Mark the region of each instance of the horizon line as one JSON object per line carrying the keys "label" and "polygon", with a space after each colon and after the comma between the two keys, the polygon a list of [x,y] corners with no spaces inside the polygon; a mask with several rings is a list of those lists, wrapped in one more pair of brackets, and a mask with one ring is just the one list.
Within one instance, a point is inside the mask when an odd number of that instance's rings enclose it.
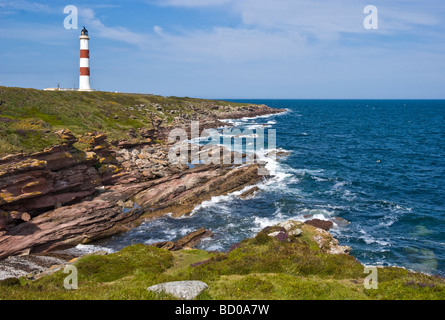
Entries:
{"label": "horizon line", "polygon": [[[203,97],[191,96],[167,95],[160,94],[154,93],[130,92],[117,91],[113,90],[104,90],[96,89],[95,92],[104,92],[113,93],[149,95],[155,95],[165,97],[191,98],[197,99],[212,100],[275,100],[344,100],[393,100],[420,101],[424,101],[431,100],[440,101],[445,100],[445,97],[441,98],[238,98],[234,97],[218,98]],[[0,87],[17,88],[28,89],[32,89],[44,91],[44,89],[29,87],[21,87],[0,85]],[[64,91],[63,89],[59,91]]]}

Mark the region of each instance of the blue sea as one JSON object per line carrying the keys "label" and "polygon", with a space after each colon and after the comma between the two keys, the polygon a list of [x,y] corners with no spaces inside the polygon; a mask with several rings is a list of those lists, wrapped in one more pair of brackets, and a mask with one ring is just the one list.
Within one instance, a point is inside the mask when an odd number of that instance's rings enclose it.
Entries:
{"label": "blue sea", "polygon": [[[400,266],[415,271],[445,276],[445,100],[232,100],[238,102],[264,104],[274,108],[287,108],[285,113],[274,115],[225,121],[242,130],[260,128],[276,130],[276,149],[290,152],[286,157],[271,159],[267,165],[275,170],[275,176],[258,184],[260,191],[252,198],[243,200],[238,197],[241,191],[225,196],[214,197],[198,206],[189,217],[175,218],[166,216],[156,220],[144,222],[141,226],[126,233],[101,242],[100,245],[115,250],[134,243],[149,243],[177,239],[202,226],[213,231],[215,236],[203,241],[198,247],[207,250],[227,250],[231,245],[255,234],[266,226],[290,219],[303,220],[318,218],[336,222],[330,231],[342,244],[352,247],[351,254],[366,265]],[[335,220],[336,216],[346,220],[349,224],[341,220]]]}

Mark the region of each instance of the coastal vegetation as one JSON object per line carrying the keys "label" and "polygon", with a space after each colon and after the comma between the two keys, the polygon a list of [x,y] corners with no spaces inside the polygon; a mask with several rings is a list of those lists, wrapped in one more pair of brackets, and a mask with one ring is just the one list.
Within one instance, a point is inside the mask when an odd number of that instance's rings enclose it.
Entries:
{"label": "coastal vegetation", "polygon": [[[61,129],[68,129],[75,135],[83,135],[89,132],[104,132],[110,140],[117,140],[125,136],[130,129],[146,128],[151,130],[158,122],[166,125],[175,123],[175,118],[191,118],[208,115],[210,111],[227,111],[234,107],[240,107],[240,104],[230,102],[188,98],[170,97],[142,94],[133,94],[106,92],[74,92],[66,91],[54,92],[31,89],[7,87],[0,87],[0,156],[13,153],[26,152],[36,152],[61,142],[60,138],[55,132]],[[80,143],[76,146],[82,147]]]}
{"label": "coastal vegetation", "polygon": [[378,289],[366,289],[364,285],[365,274],[364,267],[353,256],[346,254],[332,254],[322,250],[312,238],[317,235],[317,229],[312,226],[301,224],[302,235],[291,236],[289,241],[281,238],[268,236],[269,229],[239,243],[227,252],[209,252],[195,249],[187,250],[169,251],[142,244],[131,245],[118,252],[106,255],[90,255],[72,262],[77,269],[79,277],[77,290],[66,290],[63,285],[66,274],[61,270],[37,280],[28,280],[24,277],[0,281],[0,299],[176,299],[171,295],[146,291],[148,287],[163,282],[185,280],[199,280],[208,284],[209,289],[200,294],[196,299],[209,300],[231,299],[236,300],[259,299],[351,299],[355,300],[382,299],[443,299],[445,295],[445,282],[443,278],[412,272],[402,268],[392,267],[378,268]]}

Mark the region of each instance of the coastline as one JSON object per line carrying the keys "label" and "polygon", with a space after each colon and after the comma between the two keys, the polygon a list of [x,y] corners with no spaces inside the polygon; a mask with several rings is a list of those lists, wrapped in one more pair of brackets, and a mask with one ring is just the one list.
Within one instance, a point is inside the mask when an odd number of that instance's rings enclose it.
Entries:
{"label": "coastline", "polygon": [[[38,152],[10,155],[0,159],[0,182],[17,194],[2,195],[0,206],[3,215],[2,228],[0,232],[0,267],[5,271],[0,286],[6,286],[5,294],[33,296],[34,292],[24,293],[10,277],[18,277],[19,284],[34,285],[58,280],[62,276],[61,269],[70,264],[93,271],[88,261],[93,260],[117,271],[123,266],[118,257],[133,252],[127,259],[135,263],[139,253],[157,257],[161,262],[167,256],[165,272],[170,276],[150,277],[143,285],[156,284],[163,280],[183,280],[198,278],[210,282],[210,298],[235,298],[236,283],[223,277],[211,281],[221,268],[237,279],[265,283],[284,290],[296,279],[287,279],[288,284],[281,283],[288,272],[301,275],[307,285],[326,285],[331,282],[340,285],[345,277],[351,283],[338,292],[332,288],[332,294],[319,293],[319,298],[389,298],[382,290],[376,295],[363,289],[363,266],[349,254],[350,248],[343,246],[321,225],[315,227],[305,222],[296,222],[300,231],[283,229],[278,225],[260,230],[253,238],[245,239],[225,252],[215,252],[193,249],[199,237],[182,247],[169,240],[158,243],[155,252],[151,245],[130,245],[117,252],[92,252],[84,257],[84,252],[73,249],[79,244],[94,244],[98,240],[131,230],[147,219],[155,219],[166,214],[178,217],[190,214],[198,207],[215,196],[234,195],[248,197],[256,192],[255,188],[266,177],[258,175],[258,168],[265,165],[260,163],[235,166],[220,165],[170,165],[167,156],[170,144],[165,141],[173,125],[163,126],[160,122],[155,132],[142,128],[135,132],[129,130],[129,139],[110,142],[104,133],[88,133],[78,136],[67,130],[57,131],[65,142]],[[443,291],[443,279],[411,272],[403,268],[381,267],[386,285],[403,285],[402,295],[418,297],[424,294],[435,296]],[[286,113],[290,110],[271,109],[266,106],[247,105],[244,111],[227,112],[225,117],[209,113],[206,118],[200,120],[205,124],[199,129],[220,128],[229,124],[218,120],[251,119]],[[189,132],[190,116],[185,116],[183,122],[176,120],[175,125]],[[273,256],[277,251],[282,253],[275,262],[264,260],[267,255]],[[264,292],[252,290],[250,298],[266,297]],[[64,292],[45,292],[49,298],[64,296]],[[430,292],[414,292],[410,289],[423,288],[425,283]],[[92,294],[96,285],[87,281],[87,291]],[[139,290],[133,298],[146,297],[146,291]],[[133,135],[144,136],[146,141],[131,140]],[[75,146],[79,141],[88,146],[81,151]],[[231,287],[224,293],[218,291],[221,285]],[[41,189],[45,184],[64,188]],[[164,299],[165,296],[150,295],[149,299]],[[289,299],[303,298],[308,296],[289,295]],[[243,262],[235,270],[228,266]],[[107,277],[101,270],[96,277]],[[270,297],[283,298],[278,292]],[[170,268],[176,264],[181,266],[178,270]],[[250,265],[241,261],[258,261]],[[176,261],[171,267],[167,261]],[[350,270],[341,270],[346,264]],[[313,284],[311,277],[318,278]],[[19,213],[18,208],[27,210]],[[169,248],[179,248],[176,252]]]}
{"label": "coastline", "polygon": [[[80,244],[90,243],[96,240],[126,231],[138,225],[145,219],[158,217],[170,212],[177,216],[190,213],[197,205],[210,198],[239,190],[263,177],[257,175],[258,165],[229,168],[224,165],[197,166],[191,169],[184,165],[170,165],[167,160],[169,144],[167,140],[168,132],[176,128],[189,129],[189,118],[186,113],[184,118],[164,127],[159,119],[156,131],[146,132],[146,141],[136,142],[121,140],[117,143],[108,141],[105,133],[87,133],[80,137],[76,136],[67,129],[57,131],[64,143],[30,154],[8,155],[0,159],[3,192],[0,201],[1,216],[0,245],[0,259],[11,255],[41,253],[68,248]],[[220,127],[219,119],[253,117],[282,112],[263,105],[241,105],[234,108],[225,106],[222,111],[209,112],[206,118],[200,120],[203,124],[200,129]],[[83,152],[74,147],[77,141],[89,145]]]}
{"label": "coastline", "polygon": [[[11,278],[0,281],[0,299],[16,300],[52,299],[123,300],[354,300],[406,300],[419,299],[442,300],[445,293],[445,279],[407,271],[403,268],[387,267],[368,269],[347,252],[350,248],[338,245],[338,241],[326,231],[302,222],[289,220],[263,229],[253,237],[234,244],[227,252],[212,252],[190,248],[173,249],[177,243],[162,243],[150,245],[133,244],[115,253],[109,253],[101,251],[75,258],[39,273],[29,274],[18,279]],[[66,290],[63,285],[66,275],[63,270],[78,270],[80,278],[77,290]],[[369,271],[379,276],[370,281]]]}

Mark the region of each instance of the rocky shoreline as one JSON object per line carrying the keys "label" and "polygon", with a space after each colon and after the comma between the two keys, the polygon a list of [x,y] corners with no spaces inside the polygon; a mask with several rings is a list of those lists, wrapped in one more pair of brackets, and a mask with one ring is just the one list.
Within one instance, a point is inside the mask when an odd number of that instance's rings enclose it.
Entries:
{"label": "rocky shoreline", "polygon": [[[211,232],[201,228],[175,241],[158,242],[151,245],[138,244],[130,245],[115,253],[97,251],[79,256],[76,248],[23,256],[11,256],[2,261],[1,270],[10,269],[18,271],[13,276],[0,281],[0,299],[28,300],[32,299],[97,300],[109,299],[154,300],[247,300],[326,300],[426,299],[442,300],[445,292],[445,280],[395,267],[381,267],[374,269],[375,276],[369,286],[368,269],[348,253],[351,248],[339,245],[337,240],[317,221],[307,222],[289,220],[265,228],[253,237],[234,244],[227,252],[205,251],[192,248],[203,238],[212,236]],[[78,290],[66,290],[65,283],[67,271],[78,270]]]}
{"label": "rocky shoreline", "polygon": [[[130,230],[148,219],[155,219],[168,213],[175,217],[187,215],[198,205],[212,197],[243,190],[238,197],[248,199],[260,190],[253,185],[266,178],[264,163],[226,164],[228,155],[232,160],[244,155],[220,152],[220,163],[206,165],[192,163],[190,152],[186,164],[172,164],[167,156],[173,143],[167,140],[169,132],[177,127],[191,134],[191,120],[199,120],[200,130],[228,126],[220,120],[266,115],[285,111],[257,105],[244,105],[185,98],[140,97],[94,93],[83,96],[81,106],[78,97],[63,93],[56,95],[18,89],[9,89],[9,100],[5,98],[7,107],[13,101],[21,101],[11,107],[8,115],[1,108],[0,131],[11,134],[10,140],[0,140],[10,150],[33,150],[29,152],[4,154],[0,162],[0,299],[235,299],[443,299],[445,284],[443,278],[430,276],[394,267],[379,267],[378,290],[367,289],[365,267],[350,254],[351,247],[341,245],[328,231],[334,225],[348,225],[348,221],[338,218],[333,221],[318,220],[308,214],[306,222],[286,221],[263,229],[255,236],[235,244],[225,253],[193,249],[203,239],[212,236],[212,232],[201,227],[181,238],[147,245],[139,244],[129,245],[116,253],[94,246],[95,241]],[[36,100],[44,102],[51,99],[50,115],[61,110],[56,103],[89,117],[91,110],[83,108],[86,100],[91,108],[102,105],[96,115],[103,131],[90,130],[96,123],[88,123],[87,130],[78,130],[78,123],[65,118],[63,127],[37,119],[14,118],[15,109],[33,108]],[[61,270],[72,264],[79,272],[79,290],[66,290],[63,285],[66,275]],[[43,148],[30,145],[34,136],[40,137]],[[17,147],[12,144],[19,136],[23,145]],[[143,121],[137,122],[139,114],[145,114]],[[27,96],[29,101],[25,103],[18,99]],[[273,156],[281,156],[280,152],[274,151]],[[53,119],[46,114],[45,119]]]}
{"label": "rocky shoreline", "polygon": [[[6,258],[19,255],[29,257],[67,249],[80,244],[85,244],[126,231],[137,226],[146,219],[154,218],[170,213],[176,217],[190,213],[195,206],[213,197],[240,190],[265,178],[257,172],[262,164],[234,165],[221,164],[197,165],[192,168],[184,164],[171,164],[168,160],[168,151],[172,143],[167,141],[168,132],[174,128],[190,130],[189,117],[176,118],[174,124],[164,125],[160,120],[151,128],[130,129],[127,138],[116,141],[108,141],[106,133],[89,132],[77,137],[68,129],[61,129],[56,132],[63,143],[32,154],[20,154],[8,155],[0,159],[0,260],[0,265],[7,266]],[[205,117],[200,117],[200,130],[228,125],[218,120],[223,119],[250,117],[283,112],[263,105],[248,105],[243,107],[211,110]],[[33,264],[45,266],[48,259],[35,258]],[[85,146],[83,151],[76,147],[79,142]]]}

